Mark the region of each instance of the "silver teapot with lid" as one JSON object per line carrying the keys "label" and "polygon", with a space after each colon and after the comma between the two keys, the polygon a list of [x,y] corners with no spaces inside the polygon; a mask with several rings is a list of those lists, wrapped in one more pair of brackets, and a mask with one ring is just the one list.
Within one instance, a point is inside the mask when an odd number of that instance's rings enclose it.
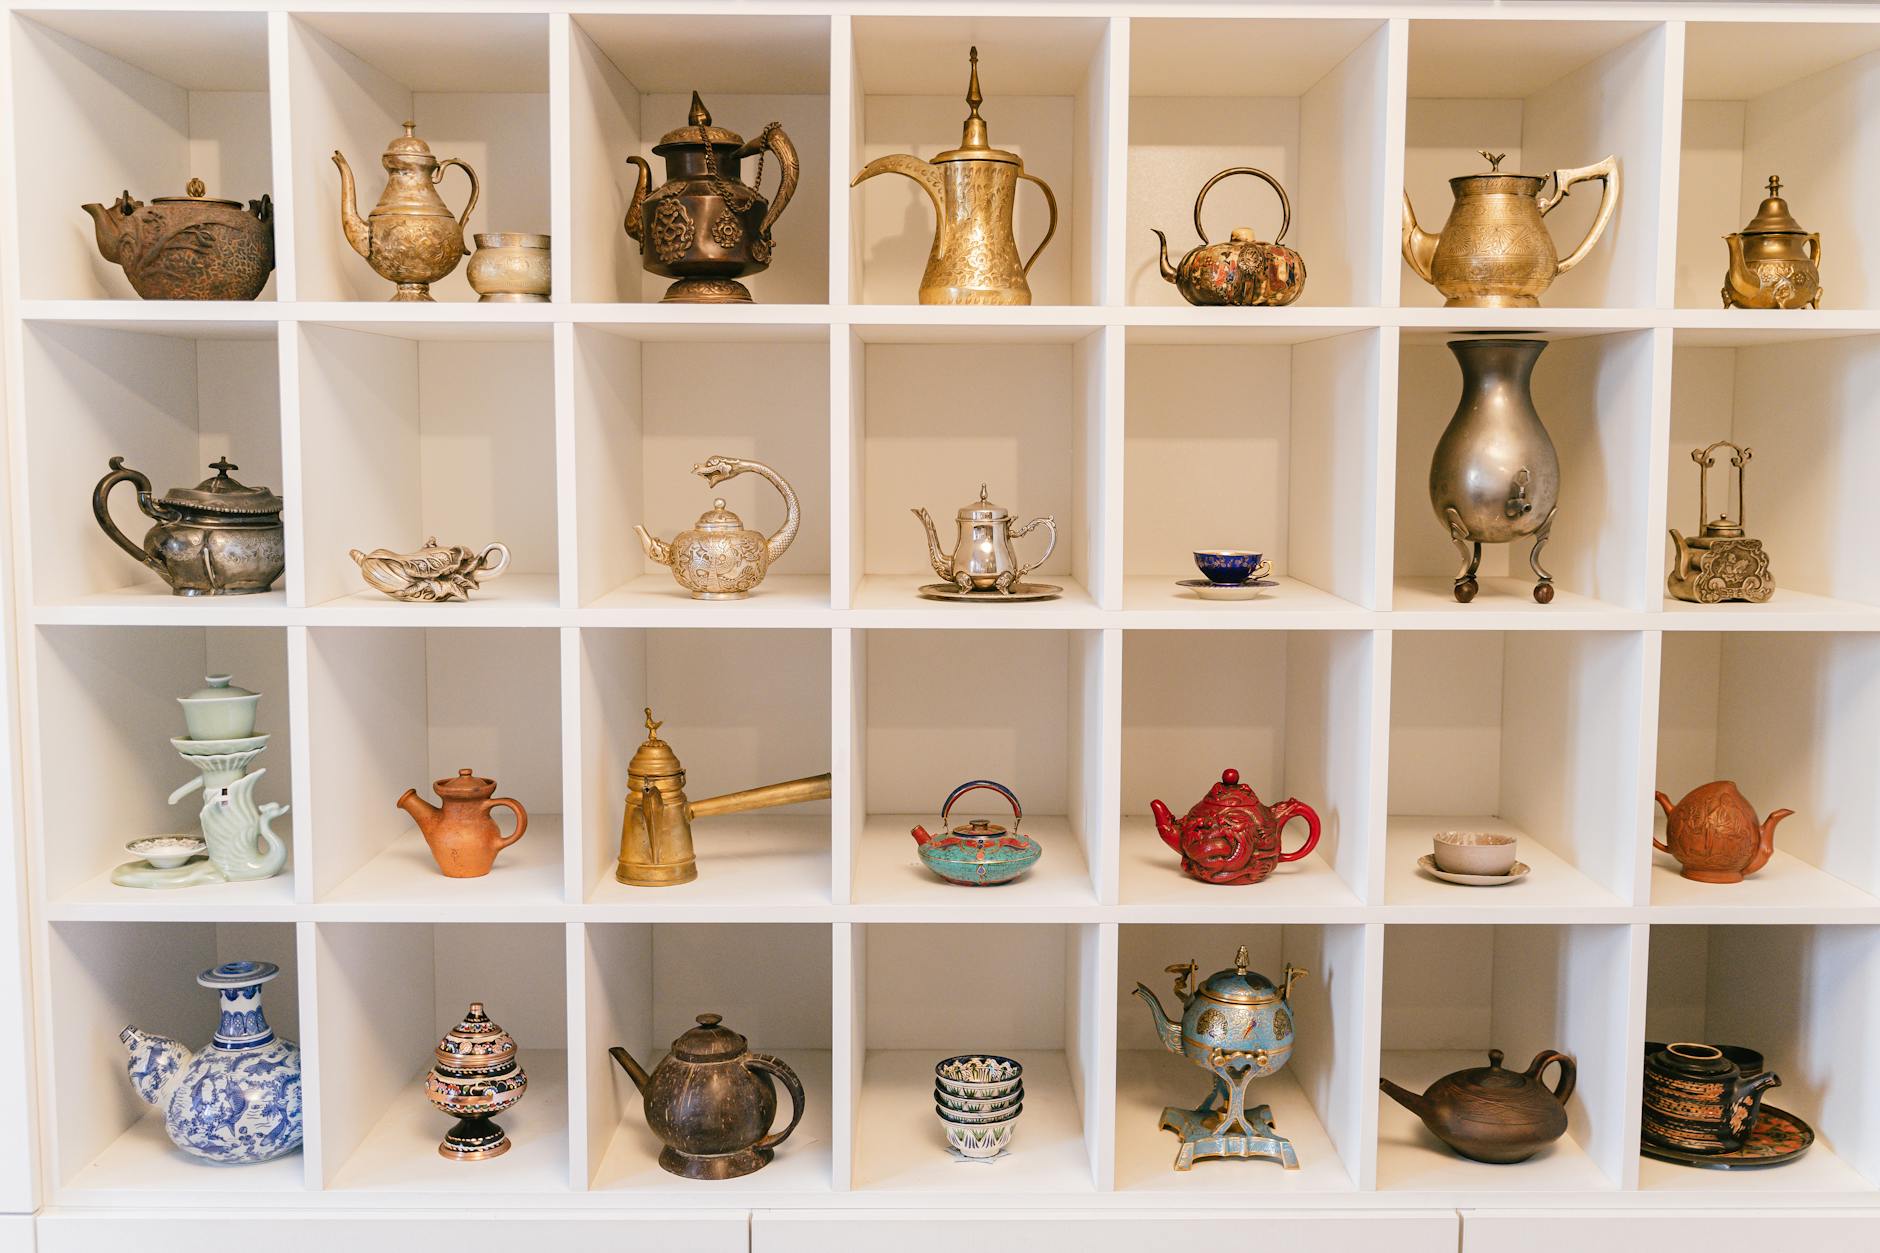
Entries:
{"label": "silver teapot with lid", "polygon": [[[109,458],[109,473],[94,487],[94,515],[101,528],[125,552],[160,575],[178,596],[251,594],[267,591],[285,570],[282,498],[266,487],[250,487],[232,478],[229,472],[240,467],[222,458],[209,466],[218,473],[192,488],[175,488],[155,499],[150,479],[141,472],[125,467],[121,455]],[[108,496],[121,481],[134,484],[139,509],[157,522],[138,547],[116,526],[109,514]]]}
{"label": "silver teapot with lid", "polygon": [[[1040,516],[1015,527],[1013,513],[988,499],[987,486],[982,484],[978,499],[958,509],[956,516],[958,537],[952,554],[943,554],[933,520],[924,508],[917,507],[912,510],[926,528],[931,566],[942,580],[954,584],[960,592],[989,591],[1008,596],[1022,577],[1043,564],[1052,555],[1057,539],[1055,520],[1050,516]],[[1020,563],[1012,543],[1041,526],[1046,527],[1049,536],[1043,553],[1032,563]]]}

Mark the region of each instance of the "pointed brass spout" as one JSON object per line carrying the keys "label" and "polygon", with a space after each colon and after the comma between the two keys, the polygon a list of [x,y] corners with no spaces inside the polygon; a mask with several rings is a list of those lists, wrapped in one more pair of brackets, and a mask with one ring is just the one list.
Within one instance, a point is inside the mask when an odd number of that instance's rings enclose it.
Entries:
{"label": "pointed brass spout", "polygon": [[832,776],[827,773],[743,790],[695,802],[684,796],[685,769],[669,745],[656,735],[661,723],[645,709],[647,735],[629,764],[628,787],[616,876],[618,882],[634,886],[670,886],[688,882],[698,877],[690,824],[696,818],[718,816],[828,798],[832,791]]}
{"label": "pointed brass spout", "polygon": [[1420,227],[1406,190],[1403,197],[1401,232],[1402,254],[1418,277],[1427,282],[1434,282],[1432,268],[1434,255],[1440,240],[1440,235],[1427,232]]}
{"label": "pointed brass spout", "polygon": [[371,251],[370,225],[357,213],[355,177],[347,161],[340,151],[335,150],[331,156],[340,173],[341,185],[339,208],[343,233],[348,242],[361,257],[368,257]]}

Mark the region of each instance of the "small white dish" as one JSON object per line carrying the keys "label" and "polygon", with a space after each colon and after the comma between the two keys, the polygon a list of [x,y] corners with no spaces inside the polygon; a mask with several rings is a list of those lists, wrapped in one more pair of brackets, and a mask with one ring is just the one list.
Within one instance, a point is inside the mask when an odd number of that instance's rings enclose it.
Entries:
{"label": "small white dish", "polygon": [[130,853],[158,869],[175,868],[206,852],[206,841],[200,836],[184,834],[146,837],[129,841],[125,846]]}
{"label": "small white dish", "polygon": [[1468,886],[1498,886],[1515,882],[1527,876],[1531,868],[1525,863],[1516,860],[1507,875],[1475,875],[1455,873],[1443,870],[1435,863],[1434,854],[1423,854],[1418,861],[1418,866],[1441,880]]}
{"label": "small white dish", "polygon": [[1260,598],[1265,590],[1277,585],[1275,581],[1268,579],[1251,580],[1241,584],[1216,584],[1204,579],[1185,579],[1177,581],[1177,586],[1190,590],[1200,599],[1215,601],[1244,601]]}

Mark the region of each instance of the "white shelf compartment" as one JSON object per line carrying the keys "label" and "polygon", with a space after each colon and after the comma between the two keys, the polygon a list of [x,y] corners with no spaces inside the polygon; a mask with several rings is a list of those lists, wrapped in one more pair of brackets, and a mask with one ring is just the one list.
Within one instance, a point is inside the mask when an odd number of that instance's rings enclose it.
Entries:
{"label": "white shelf compartment", "polygon": [[[1739,231],[1756,214],[1771,174],[1782,178],[1782,194],[1803,228],[1823,235],[1822,305],[1831,311],[1880,307],[1880,258],[1859,230],[1875,186],[1866,171],[1880,151],[1880,136],[1862,103],[1879,73],[1873,53],[1880,48],[1880,28],[1862,22],[1692,21],[1686,24],[1676,227],[1675,302],[1679,307],[1718,310],[1729,257],[1722,236]],[[1808,324],[1814,315],[1787,310],[1778,316]]]}
{"label": "white shelf compartment", "polygon": [[[585,1153],[587,1189],[610,1199],[698,1208],[749,1206],[766,1194],[829,1194],[834,1176],[832,1033],[834,949],[828,925],[721,923],[589,924],[580,948],[585,1019],[578,1063],[585,1102],[576,1108],[586,1127],[576,1150]],[[750,1049],[779,1057],[797,1073],[806,1091],[806,1111],[800,1124],[764,1169],[735,1180],[695,1181],[669,1174],[656,1163],[662,1143],[647,1125],[640,1093],[606,1050],[621,1045],[651,1073],[676,1039],[706,1013],[721,1013],[724,1026],[746,1037]],[[775,1130],[787,1125],[792,1102],[780,1085]]]}
{"label": "white shelf compartment", "polygon": [[[1776,851],[1765,868],[1735,885],[1702,884],[1685,879],[1668,853],[1650,853],[1650,895],[1654,919],[1664,921],[1880,921],[1880,863],[1869,813],[1877,790],[1870,756],[1858,747],[1880,737],[1880,698],[1871,677],[1880,671],[1880,639],[1870,634],[1667,632],[1662,645],[1656,787],[1677,804],[1691,789],[1715,779],[1735,780],[1761,820],[1778,807],[1795,811],[1774,830]],[[1663,818],[1654,805],[1656,831],[1662,840]]]}
{"label": "white shelf compartment", "polygon": [[[267,918],[295,899],[296,865],[305,866],[307,849],[294,835],[305,797],[297,792],[295,720],[289,709],[289,644],[282,629],[228,627],[40,627],[34,688],[38,714],[31,754],[44,794],[54,800],[40,813],[42,836],[35,868],[43,901],[58,916]],[[123,845],[148,835],[199,832],[200,790],[167,804],[170,792],[198,775],[169,742],[187,733],[177,698],[195,691],[214,673],[231,673],[236,684],[261,693],[256,732],[272,737],[251,769],[266,769],[255,799],[291,806],[273,828],[290,846],[290,864],[272,879],[174,889],[119,887],[108,878],[113,867],[135,859]]]}
{"label": "white shelf compartment", "polygon": [[[978,46],[984,117],[993,147],[1020,155],[1026,172],[1048,182],[1058,203],[1058,230],[1028,275],[1032,306],[1117,303],[1109,288],[1107,246],[1117,181],[1106,127],[1124,73],[1107,19],[1094,17],[878,15],[853,17],[849,148],[832,163],[850,178],[877,156],[909,152],[924,160],[958,147],[967,113],[968,47]],[[933,205],[911,179],[883,174],[849,192],[848,295],[857,304],[914,304],[934,234]],[[1049,220],[1040,190],[1021,180],[1014,208],[1014,235],[1022,261],[1038,248]]]}
{"label": "white shelf compartment", "polygon": [[[687,625],[739,623],[786,613],[807,619],[828,608],[830,556],[829,355],[826,329],[785,324],[776,326],[680,327],[651,331],[643,327],[587,325],[572,328],[575,520],[579,602],[597,617],[636,624],[683,616]],[[704,604],[693,601],[668,570],[647,560],[632,529],[637,523],[665,541],[686,529],[719,497],[751,528],[769,535],[782,525],[784,507],[774,488],[758,474],[747,473],[713,487],[690,471],[708,457],[722,455],[767,463],[790,483],[801,501],[801,530],[777,567],[745,600]]]}
{"label": "white shelf compartment", "polygon": [[[1861,471],[1880,455],[1868,381],[1880,376],[1880,336],[1812,334],[1761,330],[1725,337],[1677,331],[1672,360],[1670,441],[1667,456],[1667,524],[1689,538],[1699,533],[1698,468],[1690,454],[1724,438],[1749,447],[1754,454],[1745,468],[1746,534],[1763,542],[1777,590],[1765,604],[1696,605],[1674,599],[1664,592],[1662,576],[1653,590],[1669,615],[1742,629],[1774,629],[1793,618],[1804,628],[1829,617],[1867,628],[1880,616],[1880,579],[1863,559],[1856,536],[1880,522],[1880,508],[1864,484]],[[1730,450],[1720,449],[1709,472],[1710,514],[1741,513]],[[1670,570],[1675,550],[1667,537],[1662,546],[1661,570]]]}
{"label": "white shelf compartment", "polygon": [[[1669,27],[1660,21],[1595,19],[1550,22],[1537,9],[1507,22],[1415,17],[1408,22],[1408,90],[1403,171],[1404,185],[1425,231],[1439,232],[1453,203],[1449,179],[1488,171],[1479,149],[1503,155],[1503,172],[1543,176],[1556,169],[1588,166],[1611,154],[1619,159],[1620,186],[1616,209],[1598,244],[1580,265],[1557,279],[1540,298],[1543,307],[1647,308],[1661,303],[1656,259],[1660,248]],[[1545,221],[1560,257],[1569,255],[1595,220],[1601,185],[1579,185]],[[1443,296],[1399,261],[1402,303],[1411,306],[1441,306]]]}
{"label": "white shelf compartment", "polygon": [[[1356,1191],[1365,1168],[1364,1115],[1368,1082],[1364,1043],[1370,941],[1363,926],[1239,924],[1119,926],[1116,989],[1117,1079],[1115,1105],[1115,1189],[1120,1193],[1158,1193],[1205,1205],[1257,1199],[1263,1204]],[[1248,1104],[1270,1104],[1276,1129],[1293,1143],[1300,1167],[1295,1172],[1269,1160],[1205,1160],[1182,1172],[1172,1169],[1179,1141],[1158,1125],[1164,1107],[1196,1108],[1209,1091],[1210,1073],[1163,1049],[1147,1007],[1133,994],[1138,982],[1150,987],[1171,1017],[1183,1012],[1164,967],[1192,959],[1198,963],[1198,979],[1233,966],[1237,946],[1249,949],[1250,968],[1278,982],[1288,961],[1309,971],[1295,983],[1289,1003],[1296,1029],[1293,1057],[1284,1069],[1248,1087]]]}
{"label": "white shelf compartment", "polygon": [[1398,381],[1394,608],[1406,612],[1567,618],[1594,610],[1641,610],[1661,599],[1662,570],[1646,568],[1658,545],[1648,544],[1655,332],[1643,331],[1544,338],[1550,341],[1533,368],[1533,403],[1558,453],[1561,486],[1555,524],[1540,561],[1554,575],[1556,598],[1544,606],[1532,600],[1531,538],[1482,545],[1478,595],[1465,607],[1455,601],[1452,584],[1464,565],[1430,502],[1428,479],[1432,455],[1461,395],[1461,369],[1448,345],[1459,337],[1435,331],[1405,332]]}
{"label": "white shelf compartment", "polygon": [[572,898],[584,901],[591,916],[613,919],[724,919],[788,921],[812,915],[826,921],[832,890],[832,820],[829,800],[699,819],[692,826],[699,876],[690,883],[655,888],[623,885],[615,880],[630,760],[646,736],[646,707],[662,723],[659,732],[686,768],[685,792],[693,800],[832,771],[831,679],[832,647],[828,630],[725,630],[695,631],[654,629],[588,629],[572,644],[579,718],[579,854],[570,879]]}
{"label": "white shelf compartment", "polygon": [[[1371,632],[1131,632],[1123,638],[1120,901],[1127,915],[1229,921],[1257,915],[1261,920],[1309,921],[1356,912],[1368,894],[1370,853],[1380,821],[1374,785],[1382,749],[1371,732],[1382,695],[1378,690],[1379,641]],[[1231,767],[1270,807],[1294,796],[1318,813],[1322,834],[1314,851],[1298,861],[1281,864],[1259,885],[1227,886],[1199,883],[1182,872],[1180,855],[1161,840],[1150,812],[1150,798],[1162,799],[1179,820]],[[1281,830],[1282,850],[1301,848],[1309,827],[1297,818]]]}
{"label": "white shelf compartment", "polygon": [[[1306,261],[1308,279],[1297,303],[1302,306],[1375,306],[1380,304],[1383,249],[1388,238],[1394,256],[1396,231],[1387,229],[1386,162],[1389,143],[1389,24],[1376,18],[1263,18],[1137,17],[1129,25],[1128,199],[1123,298],[1132,305],[1183,306],[1182,296],[1160,276],[1154,227],[1167,234],[1172,264],[1198,244],[1193,225],[1193,200],[1202,185],[1223,168],[1247,166],[1263,169],[1282,184],[1292,205],[1291,231],[1283,241]],[[1272,191],[1257,179],[1240,176],[1217,185],[1203,209],[1211,240],[1225,243],[1231,227],[1251,226],[1260,240],[1272,241],[1280,228],[1281,208]],[[1263,66],[1258,76],[1245,73],[1252,63]]]}
{"label": "white shelf compartment", "polygon": [[[283,971],[263,991],[263,1010],[278,1036],[304,1044],[295,927],[277,922],[161,922],[156,921],[57,922],[48,927],[45,970],[61,989],[38,1024],[46,1083],[40,1109],[46,1135],[45,1173],[69,1203],[78,1206],[132,1206],[149,1209],[223,1205],[228,1201],[227,1169],[177,1149],[165,1131],[163,1112],[142,1102],[127,1078],[128,1055],[117,1035],[127,1024],[176,1039],[192,1053],[208,1044],[220,1015],[214,994],[195,985],[196,975],[224,961],[247,959],[273,962]],[[305,1154],[298,1152],[242,1168],[243,1197],[264,1205],[300,1201],[309,1187]]]}
{"label": "white shelf compartment", "polygon": [[[123,190],[146,204],[156,197],[181,197],[191,178],[202,178],[210,197],[250,202],[275,194],[270,145],[268,18],[261,12],[50,11],[10,14],[13,98],[22,112],[47,123],[19,127],[15,137],[16,168],[31,175],[15,181],[20,238],[35,241],[19,255],[19,293],[32,298],[139,300],[120,266],[98,253],[90,220],[78,207],[85,203],[112,204]],[[258,299],[275,300],[279,280],[271,278]],[[276,219],[277,264],[287,248]]]}
{"label": "white shelf compartment", "polygon": [[[306,631],[311,772],[319,779],[345,781],[309,797],[314,899],[358,920],[447,921],[472,916],[512,917],[564,901],[562,718],[559,705],[561,646],[557,631],[321,627]],[[497,782],[497,795],[516,799],[531,816],[525,836],[499,854],[488,876],[455,880],[441,873],[416,823],[395,804],[407,787],[428,804],[441,805],[433,785],[465,768]],[[513,814],[497,810],[490,816],[505,834],[515,829]]]}
{"label": "white shelf compartment", "polygon": [[[1112,332],[1075,327],[1042,327],[1042,335],[1005,335],[989,323],[961,335],[934,334],[917,328],[907,337],[890,328],[877,340],[873,328],[856,328],[850,342],[847,569],[851,570],[853,607],[859,610],[918,609],[922,618],[951,621],[972,614],[983,624],[1010,617],[1049,620],[1106,602],[1106,550],[1114,523],[1102,506],[1108,451],[1102,410],[1106,376],[1121,345]],[[1060,600],[976,607],[922,600],[915,588],[939,580],[930,563],[926,536],[909,509],[922,506],[932,516],[943,554],[951,554],[957,541],[956,511],[976,498],[982,483],[992,501],[1013,511],[1015,524],[1042,516],[1055,517],[1059,538],[1053,554],[1025,580],[1063,586]],[[1048,537],[1042,527],[1014,544],[1022,564],[1037,560]]]}
{"label": "white shelf compartment", "polygon": [[[558,604],[559,534],[553,351],[548,327],[516,324],[475,327],[356,324],[302,324],[297,335],[300,500],[288,499],[289,523],[297,521],[302,544],[290,548],[289,587],[301,589],[302,602],[326,612],[360,612],[383,619],[388,605],[402,621],[473,622],[502,614],[553,610]],[[366,584],[349,550],[411,552],[430,538],[477,548],[498,540],[510,549],[510,567],[464,603],[427,606],[424,620]]]}
{"label": "white shelf compartment", "polygon": [[[1636,1123],[1629,1021],[1634,928],[1618,925],[1499,925],[1389,926],[1384,931],[1381,1075],[1418,1094],[1438,1077],[1463,1067],[1488,1065],[1488,1049],[1503,1050],[1505,1066],[1522,1071],[1541,1050],[1554,1049],[1574,1059],[1578,1079],[1567,1105],[1568,1133],[1521,1164],[1496,1165],[1463,1158],[1440,1141],[1408,1110],[1378,1093],[1376,1185],[1379,1191],[1478,1194],[1500,1192],[1595,1194],[1624,1188],[1635,1147],[1628,1137]],[[1550,1088],[1558,1084],[1557,1070],[1550,1066],[1541,1078]]]}
{"label": "white shelf compartment", "polygon": [[[948,924],[944,925],[858,925],[851,928],[853,987],[853,1162],[852,1187],[857,1194],[896,1193],[933,1197],[966,1192],[1000,1201],[1034,1195],[1069,1196],[1096,1190],[1105,1159],[1102,1129],[1108,1089],[1100,998],[1106,955],[1099,925]],[[952,1154],[934,1108],[934,1065],[947,1057],[972,1053],[1011,1057],[1024,1065],[1025,1100],[1008,1155],[987,1163],[966,1161]],[[952,959],[963,952],[998,954],[1003,960],[983,964]]]}
{"label": "white shelf compartment", "polygon": [[[1875,1092],[1847,1084],[1846,1058],[1871,1054],[1880,1024],[1880,1008],[1871,992],[1880,973],[1880,927],[1821,925],[1773,926],[1652,926],[1643,1024],[1645,1041],[1734,1044],[1760,1051],[1782,1084],[1767,1090],[1764,1103],[1798,1114],[1813,1127],[1817,1140],[1801,1159],[1764,1170],[1718,1170],[1687,1167],[1640,1156],[1637,1187],[1649,1197],[1675,1197],[1692,1206],[1752,1206],[1856,1195],[1871,1199],[1880,1188],[1880,1118]],[[1631,1064],[1642,1067],[1642,1051]]]}
{"label": "white shelf compartment", "polygon": [[[1639,845],[1647,839],[1644,708],[1648,642],[1639,632],[1398,632],[1393,641],[1388,795],[1391,828],[1385,849],[1383,900],[1407,920],[1443,921],[1487,911],[1524,920],[1573,921],[1600,907],[1616,910],[1634,903]],[[1436,880],[1415,867],[1439,830],[1497,831],[1518,836],[1517,857],[1533,868],[1526,881],[1475,888]]]}
{"label": "white shelf compartment", "polygon": [[[307,1083],[309,1120],[318,1130],[309,1140],[309,1169],[318,1172],[327,1193],[367,1192],[402,1196],[565,1192],[570,1186],[566,951],[565,926],[464,923],[323,922],[313,928],[318,1035]],[[516,1039],[530,1085],[520,1103],[497,1120],[513,1141],[509,1153],[474,1165],[445,1160],[436,1147],[455,1120],[430,1106],[422,1084],[439,1038],[459,1022],[473,1001]]]}
{"label": "white shelf compartment", "polygon": [[[434,12],[304,12],[293,15],[286,29],[286,58],[293,155],[282,165],[291,168],[293,202],[290,216],[297,286],[291,297],[303,300],[387,302],[395,289],[349,246],[339,226],[340,175],[330,156],[343,152],[357,178],[357,213],[368,215],[386,186],[380,156],[409,120],[438,159],[459,158],[476,170],[481,192],[464,231],[466,250],[474,251],[473,234],[487,231],[551,233],[549,17],[545,14]],[[470,187],[463,170],[451,168],[436,188],[453,216],[462,218]],[[430,288],[438,301],[477,301],[462,264]]]}
{"label": "white shelf compartment", "polygon": [[[1126,610],[1187,610],[1216,622],[1245,615],[1281,616],[1281,610],[1379,607],[1380,493],[1353,489],[1380,480],[1376,444],[1365,437],[1379,420],[1384,331],[1357,331],[1289,344],[1264,343],[1249,335],[1200,329],[1177,341],[1176,331],[1126,331],[1123,547]],[[1281,585],[1253,602],[1207,602],[1173,583],[1201,577],[1192,556],[1202,546],[1252,549],[1264,553]]]}
{"label": "white shelf compartment", "polygon": [[[640,246],[625,234],[623,223],[639,171],[624,159],[632,153],[648,159],[653,171],[649,190],[666,182],[664,160],[651,152],[663,134],[687,125],[691,92],[698,91],[715,124],[753,141],[768,122],[779,122],[801,158],[802,180],[774,228],[776,248],[768,270],[742,279],[759,305],[828,303],[830,293],[830,198],[839,171],[832,170],[829,82],[830,18],[820,15],[583,13],[571,17],[568,58],[573,232],[573,296],[576,301],[657,302],[673,280],[644,272]],[[778,161],[766,153],[760,192],[773,205],[780,184]],[[740,171],[722,171],[750,186],[757,175],[757,158],[748,158]]]}
{"label": "white shelf compartment", "polygon": [[[995,917],[1014,921],[1096,904],[1110,837],[1104,815],[1113,811],[1103,734],[1102,693],[1112,640],[1096,631],[851,631],[850,668],[856,678],[852,719],[852,901],[871,918]],[[993,780],[1013,790],[1024,813],[1019,828],[1037,837],[1044,850],[1037,865],[1016,881],[983,889],[945,882],[921,865],[911,833],[916,822],[938,835],[940,805],[956,786],[971,780]],[[949,817],[952,824],[980,815],[1010,827],[1011,806],[993,791],[979,791],[964,797]],[[963,700],[946,677],[973,675],[972,698]]]}
{"label": "white shelf compartment", "polygon": [[[29,543],[21,546],[22,563],[31,569],[31,598],[41,607],[107,615],[132,607],[142,620],[186,621],[285,607],[285,578],[268,592],[184,604],[161,577],[116,547],[87,510],[74,506],[90,497],[115,455],[147,476],[157,497],[174,488],[191,488],[217,474],[211,464],[225,457],[237,466],[235,476],[252,487],[268,487],[285,495],[275,329],[260,324],[202,322],[132,329],[37,322],[23,332],[22,376],[27,460],[36,469],[23,494]],[[137,509],[135,486],[119,483],[110,498],[111,516],[125,536],[139,546],[156,521]]]}

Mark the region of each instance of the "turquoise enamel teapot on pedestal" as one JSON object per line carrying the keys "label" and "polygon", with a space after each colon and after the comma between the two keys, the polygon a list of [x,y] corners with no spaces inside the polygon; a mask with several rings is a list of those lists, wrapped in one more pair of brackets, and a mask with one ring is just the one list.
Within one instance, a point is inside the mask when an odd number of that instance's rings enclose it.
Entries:
{"label": "turquoise enamel teapot on pedestal", "polygon": [[[1035,839],[1017,830],[1023,810],[1013,791],[991,780],[975,780],[957,786],[944,801],[940,821],[944,833],[936,837],[919,825],[911,829],[920,860],[928,869],[947,882],[972,886],[986,886],[1008,882],[1020,876],[1038,861],[1043,850]],[[976,790],[991,790],[1003,796],[1012,808],[1013,820],[1010,828],[980,817],[949,828],[951,807],[964,795]]]}

